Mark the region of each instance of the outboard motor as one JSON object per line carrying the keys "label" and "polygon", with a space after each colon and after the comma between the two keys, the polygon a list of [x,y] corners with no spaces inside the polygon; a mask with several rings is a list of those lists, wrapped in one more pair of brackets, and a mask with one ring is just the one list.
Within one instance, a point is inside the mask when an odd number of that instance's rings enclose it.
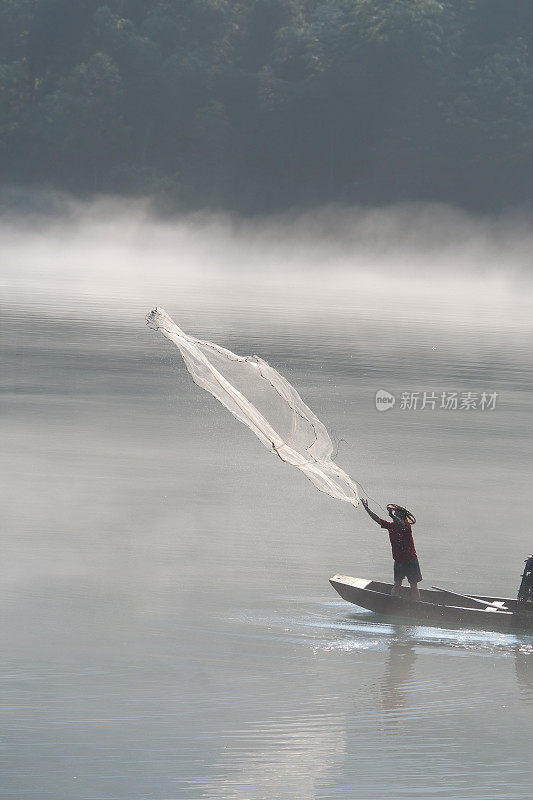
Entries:
{"label": "outboard motor", "polygon": [[533,601],[533,555],[530,555],[525,562],[525,568],[522,577],[522,579],[517,598],[519,602]]}

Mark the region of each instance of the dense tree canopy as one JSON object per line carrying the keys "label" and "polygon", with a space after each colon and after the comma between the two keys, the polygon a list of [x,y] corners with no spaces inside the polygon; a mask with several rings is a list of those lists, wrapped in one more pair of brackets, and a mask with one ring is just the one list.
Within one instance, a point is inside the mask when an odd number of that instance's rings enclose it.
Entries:
{"label": "dense tree canopy", "polygon": [[247,211],[338,201],[376,204],[399,200],[442,200],[482,208],[500,208],[529,201],[533,184],[533,2],[523,0],[107,0],[0,0],[0,162],[4,182],[58,186],[78,192],[106,191],[163,195],[188,207],[221,206]]}

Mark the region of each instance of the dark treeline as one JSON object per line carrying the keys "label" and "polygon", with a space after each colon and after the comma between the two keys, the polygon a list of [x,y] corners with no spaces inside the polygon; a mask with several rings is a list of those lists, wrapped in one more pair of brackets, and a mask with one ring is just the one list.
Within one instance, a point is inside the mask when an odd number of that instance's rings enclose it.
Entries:
{"label": "dark treeline", "polygon": [[253,211],[334,201],[373,204],[402,200],[442,200],[479,208],[500,208],[529,201],[533,180],[533,1],[525,0],[108,0],[0,0],[0,159],[3,181],[19,184],[59,187],[77,192],[147,193],[168,197],[187,207],[225,207]]}

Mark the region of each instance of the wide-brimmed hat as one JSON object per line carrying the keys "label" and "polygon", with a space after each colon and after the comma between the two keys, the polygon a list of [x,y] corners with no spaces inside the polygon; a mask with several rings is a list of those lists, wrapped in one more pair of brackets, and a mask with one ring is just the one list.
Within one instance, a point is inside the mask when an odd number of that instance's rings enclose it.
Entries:
{"label": "wide-brimmed hat", "polygon": [[411,525],[415,523],[416,519],[414,515],[405,508],[396,504],[387,504],[387,510],[391,516],[395,516],[398,511],[404,512],[406,521]]}

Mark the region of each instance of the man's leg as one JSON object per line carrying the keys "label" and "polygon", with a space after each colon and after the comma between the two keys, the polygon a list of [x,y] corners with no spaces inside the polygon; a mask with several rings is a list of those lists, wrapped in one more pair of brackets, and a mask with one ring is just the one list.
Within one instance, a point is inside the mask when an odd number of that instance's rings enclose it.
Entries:
{"label": "man's leg", "polygon": [[393,596],[397,596],[397,597],[401,596],[401,589],[403,580],[404,579],[400,580],[395,579],[394,584],[391,591],[391,595]]}
{"label": "man's leg", "polygon": [[418,583],[410,583],[411,597],[411,599],[418,601],[420,601],[420,593],[418,587]]}

